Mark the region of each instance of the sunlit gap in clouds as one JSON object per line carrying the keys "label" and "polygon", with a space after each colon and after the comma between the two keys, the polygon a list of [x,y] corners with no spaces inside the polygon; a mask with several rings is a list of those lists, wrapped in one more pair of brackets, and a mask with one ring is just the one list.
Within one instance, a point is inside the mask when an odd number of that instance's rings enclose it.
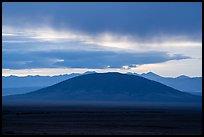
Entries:
{"label": "sunlit gap in clouds", "polygon": [[[203,46],[201,41],[197,41],[190,39],[190,37],[184,35],[184,36],[180,35],[176,36],[170,35],[164,35],[166,34],[150,37],[146,37],[145,40],[140,38],[137,36],[127,35],[129,34],[123,35],[110,32],[106,32],[95,35],[87,34],[86,33],[73,30],[65,30],[67,31],[57,30],[47,26],[45,27],[31,28],[14,28],[9,26],[3,27],[2,33],[3,39],[3,43],[7,43],[15,41],[13,42],[22,41],[23,38],[27,43],[32,42],[43,42],[62,43],[71,41],[75,41],[83,43],[85,45],[91,45],[108,47],[115,48],[119,48],[136,51],[158,50],[162,49],[165,50],[165,48],[188,47],[186,48],[193,47],[199,47]],[[19,34],[19,29],[20,29],[20,33]]]}

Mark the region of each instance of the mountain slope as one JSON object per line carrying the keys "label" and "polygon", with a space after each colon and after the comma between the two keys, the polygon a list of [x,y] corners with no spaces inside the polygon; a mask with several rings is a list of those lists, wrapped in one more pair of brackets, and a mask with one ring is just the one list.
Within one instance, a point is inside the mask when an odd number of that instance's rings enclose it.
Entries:
{"label": "mountain slope", "polygon": [[19,94],[21,94],[28,93],[42,88],[44,87],[23,87],[21,88],[2,88],[2,96],[14,95]]}
{"label": "mountain slope", "polygon": [[172,103],[179,102],[191,102],[200,101],[200,98],[177,90],[157,82],[146,79],[138,76],[122,74],[118,73],[97,73],[91,74],[83,75],[66,80],[54,85],[32,92],[25,94],[19,95],[7,96],[3,98],[4,103],[13,102],[19,102],[23,103],[28,102],[48,102],[77,101],[109,101],[132,102],[174,102]]}
{"label": "mountain slope", "polygon": [[175,78],[163,77],[160,76],[151,72],[148,73],[140,75],[145,78],[159,82],[166,85],[174,88],[178,90],[186,92],[197,95],[202,95],[202,78],[200,77],[195,77],[191,78],[183,75],[180,76]]}

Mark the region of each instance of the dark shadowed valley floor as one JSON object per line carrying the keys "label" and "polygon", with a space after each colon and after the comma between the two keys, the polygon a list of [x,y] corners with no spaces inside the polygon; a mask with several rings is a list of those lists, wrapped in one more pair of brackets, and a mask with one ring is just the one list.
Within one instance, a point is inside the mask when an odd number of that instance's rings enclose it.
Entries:
{"label": "dark shadowed valley floor", "polygon": [[114,135],[149,134],[157,134],[155,135],[164,134],[202,134],[202,113],[201,109],[175,108],[170,108],[166,107],[162,108],[152,107],[151,108],[145,107],[76,107],[78,106],[73,107],[69,106],[65,107],[31,107],[7,106],[3,106],[3,134],[67,134],[65,135],[76,134],[80,135],[87,134],[96,135],[101,134],[110,135]]}

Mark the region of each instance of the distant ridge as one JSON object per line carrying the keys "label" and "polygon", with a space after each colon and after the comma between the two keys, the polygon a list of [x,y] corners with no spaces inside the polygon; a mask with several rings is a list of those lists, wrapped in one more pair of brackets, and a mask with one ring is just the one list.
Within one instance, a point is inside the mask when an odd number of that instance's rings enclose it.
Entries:
{"label": "distant ridge", "polygon": [[190,77],[183,75],[176,77],[177,78],[183,79],[190,78]]}
{"label": "distant ridge", "polygon": [[190,93],[196,95],[202,95],[202,77],[191,77],[193,78],[183,75],[179,76],[175,78],[167,77],[162,77],[154,73],[150,72],[149,73],[143,74],[141,76],[148,79],[156,81],[171,87],[184,92]]}
{"label": "distant ridge", "polygon": [[20,95],[7,96],[3,98],[4,103],[21,103],[30,102],[34,103],[45,102],[56,102],[85,101],[93,101],[98,102],[96,101],[128,102],[152,102],[165,103],[169,102],[173,103],[184,102],[200,102],[202,98],[191,95],[187,93],[181,92],[177,90],[157,82],[138,76],[123,74],[115,72],[111,72],[109,73],[94,73],[80,76],[69,79],[48,87],[32,92]]}

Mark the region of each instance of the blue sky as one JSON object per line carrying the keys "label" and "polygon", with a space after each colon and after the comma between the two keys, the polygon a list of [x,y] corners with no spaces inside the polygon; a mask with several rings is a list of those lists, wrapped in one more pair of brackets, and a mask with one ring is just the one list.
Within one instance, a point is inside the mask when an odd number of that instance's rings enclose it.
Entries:
{"label": "blue sky", "polygon": [[32,2],[24,3],[4,2],[3,5],[2,31],[3,75],[55,75],[67,73],[80,72],[91,70],[102,72],[112,71],[141,73],[151,71],[164,76],[175,76],[184,74],[190,76],[202,76],[202,3],[161,3],[157,2],[151,3],[143,2],[129,3],[90,3],[92,2],[84,3],[30,3]]}

